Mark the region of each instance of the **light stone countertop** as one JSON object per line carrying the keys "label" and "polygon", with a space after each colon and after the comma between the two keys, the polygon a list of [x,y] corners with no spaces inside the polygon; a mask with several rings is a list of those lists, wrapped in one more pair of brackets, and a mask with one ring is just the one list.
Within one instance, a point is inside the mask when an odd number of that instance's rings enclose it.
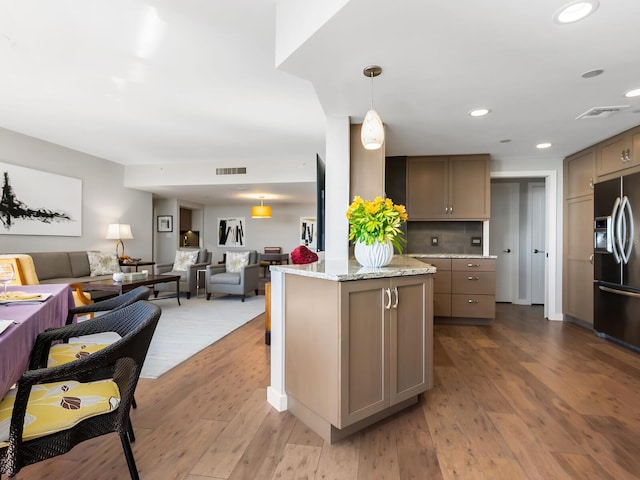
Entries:
{"label": "light stone countertop", "polygon": [[436,268],[432,265],[423,262],[408,255],[394,255],[390,264],[384,267],[374,269],[363,267],[354,259],[344,260],[326,260],[304,265],[271,265],[270,270],[284,273],[335,281],[351,281],[356,280],[431,274],[436,273]]}
{"label": "light stone countertop", "polygon": [[496,255],[465,254],[455,254],[451,253],[447,254],[419,253],[412,253],[407,255],[414,258],[453,258],[451,259],[457,258],[462,259],[466,258],[473,259],[497,259]]}

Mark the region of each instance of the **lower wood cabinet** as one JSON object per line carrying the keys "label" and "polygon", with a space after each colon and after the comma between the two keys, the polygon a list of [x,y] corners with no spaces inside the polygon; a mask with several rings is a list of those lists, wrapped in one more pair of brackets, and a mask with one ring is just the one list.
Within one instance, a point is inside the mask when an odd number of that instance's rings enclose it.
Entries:
{"label": "lower wood cabinet", "polygon": [[289,410],[326,440],[332,442],[417,401],[417,395],[432,387],[432,352],[433,330],[432,298],[433,280],[432,275],[421,275],[340,282],[296,275],[286,275],[285,322],[285,387],[289,401]]}
{"label": "lower wood cabinet", "polygon": [[496,282],[495,259],[491,258],[428,258],[422,257],[421,261],[434,265],[437,270],[434,276],[434,316],[438,319],[480,319],[484,322],[489,319],[495,318],[495,296]]}

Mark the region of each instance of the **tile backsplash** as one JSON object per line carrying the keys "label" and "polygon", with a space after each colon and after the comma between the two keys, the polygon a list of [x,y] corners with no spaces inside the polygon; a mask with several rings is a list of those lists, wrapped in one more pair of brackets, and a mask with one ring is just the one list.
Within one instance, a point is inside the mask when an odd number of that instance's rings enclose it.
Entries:
{"label": "tile backsplash", "polygon": [[[481,221],[472,221],[466,222],[462,221],[424,222],[415,221],[407,223],[407,244],[406,253],[436,253],[475,254],[482,254],[482,238],[483,226]],[[472,246],[472,237],[481,239],[480,245]],[[433,246],[432,238],[437,238],[437,246]]]}

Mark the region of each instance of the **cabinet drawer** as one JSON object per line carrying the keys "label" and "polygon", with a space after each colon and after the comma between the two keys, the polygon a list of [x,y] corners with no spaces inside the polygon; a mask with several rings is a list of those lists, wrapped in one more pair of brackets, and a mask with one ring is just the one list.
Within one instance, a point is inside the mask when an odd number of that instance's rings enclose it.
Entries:
{"label": "cabinet drawer", "polygon": [[457,271],[495,271],[495,259],[466,258],[467,259],[452,259],[452,270]]}
{"label": "cabinet drawer", "polygon": [[433,298],[433,315],[441,317],[451,317],[452,310],[451,305],[451,293],[442,294],[434,293]]}
{"label": "cabinet drawer", "polygon": [[421,260],[432,265],[436,267],[437,271],[450,271],[451,269],[452,263],[451,259],[447,258],[446,259],[440,258],[422,258]]}
{"label": "cabinet drawer", "polygon": [[451,291],[455,294],[482,294],[495,295],[496,281],[496,276],[495,272],[478,271],[470,272],[464,272],[454,271],[452,273],[451,284]]}
{"label": "cabinet drawer", "polygon": [[480,318],[495,318],[495,295],[475,295],[453,294],[451,308],[453,317]]}

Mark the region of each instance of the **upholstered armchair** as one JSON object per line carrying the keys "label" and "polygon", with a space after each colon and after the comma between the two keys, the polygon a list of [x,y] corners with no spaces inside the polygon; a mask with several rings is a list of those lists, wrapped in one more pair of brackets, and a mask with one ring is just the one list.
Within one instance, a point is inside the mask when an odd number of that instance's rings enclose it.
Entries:
{"label": "upholstered armchair", "polygon": [[257,296],[258,292],[259,263],[259,256],[256,250],[252,250],[244,252],[226,252],[225,261],[225,265],[207,265],[206,270],[205,283],[207,300],[209,300],[212,294],[220,294],[241,295],[243,303],[247,293],[254,291]]}
{"label": "upholstered armchair", "polygon": [[[185,293],[188,300],[192,294],[196,296],[197,292],[198,270],[204,270],[211,262],[213,254],[205,249],[181,248],[176,252],[176,257],[173,263],[161,264],[154,265],[154,275],[160,275],[165,274],[180,275],[181,279],[179,283],[180,287],[180,291]],[[175,291],[175,282],[154,285],[154,298],[161,291]]]}

